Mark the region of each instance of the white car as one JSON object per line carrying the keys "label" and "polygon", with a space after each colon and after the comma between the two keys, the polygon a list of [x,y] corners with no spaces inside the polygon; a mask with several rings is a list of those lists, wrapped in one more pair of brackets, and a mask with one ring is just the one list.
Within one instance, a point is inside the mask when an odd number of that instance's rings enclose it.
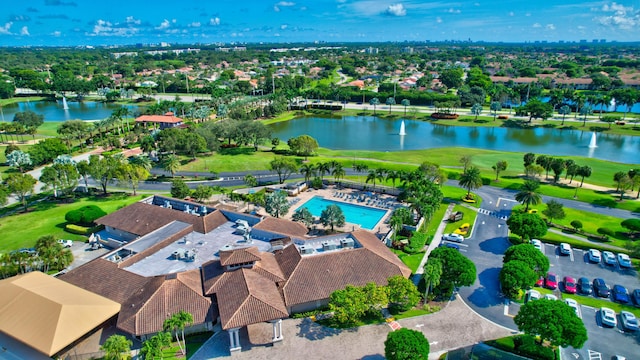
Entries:
{"label": "white car", "polygon": [[604,307],[601,307],[599,312],[601,317],[602,324],[608,326],[612,327],[616,327],[617,325],[617,321],[616,314],[612,309]]}
{"label": "white car", "polygon": [[620,253],[617,255],[617,259],[620,267],[623,268],[631,268],[632,266],[630,258],[627,254]]}
{"label": "white car", "polygon": [[601,254],[599,250],[595,249],[589,249],[588,254],[588,258],[590,262],[596,263],[600,263],[601,259]]}
{"label": "white car", "polygon": [[444,240],[456,242],[462,242],[464,241],[464,237],[461,235],[453,233],[448,233],[450,234],[445,234],[442,236],[442,240]]}
{"label": "white car", "polygon": [[571,246],[567,243],[561,243],[559,248],[560,254],[565,255],[570,255],[571,253]]}
{"label": "white car", "polygon": [[568,298],[564,300],[565,303],[574,310],[577,316],[579,316],[579,305],[576,300],[569,298]]}
{"label": "white car", "polygon": [[57,242],[61,245],[66,248],[68,248],[72,247],[73,243],[73,241],[71,240],[67,240],[59,239]]}
{"label": "white car", "polygon": [[539,292],[535,290],[529,290],[526,294],[525,299],[525,303],[530,302],[528,301],[538,300],[542,297],[540,293],[541,292]]}
{"label": "white car", "polygon": [[544,299],[551,300],[558,300],[557,296],[556,296],[552,294],[545,294]]}
{"label": "white car", "polygon": [[540,251],[544,251],[542,249],[542,242],[540,240],[536,239],[533,239],[532,238],[531,243],[534,247]]}
{"label": "white car", "polygon": [[634,332],[638,330],[639,329],[639,325],[638,320],[635,315],[627,311],[622,311],[620,312],[620,316],[622,327],[623,329],[627,331]]}
{"label": "white car", "polygon": [[605,265],[610,265],[615,266],[617,262],[616,259],[615,255],[612,252],[608,251],[603,251],[602,254]]}

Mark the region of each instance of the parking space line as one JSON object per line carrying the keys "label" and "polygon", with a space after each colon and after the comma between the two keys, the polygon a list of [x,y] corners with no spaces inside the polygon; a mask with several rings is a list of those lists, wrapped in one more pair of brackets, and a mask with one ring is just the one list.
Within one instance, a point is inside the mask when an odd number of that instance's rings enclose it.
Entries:
{"label": "parking space line", "polygon": [[573,251],[571,251],[570,254],[570,259],[573,263],[574,262],[574,258]]}
{"label": "parking space line", "polygon": [[588,350],[588,355],[590,360],[602,360],[602,356],[600,352],[597,352],[592,350]]}
{"label": "parking space line", "polygon": [[510,305],[506,304],[504,306],[504,315],[507,316],[509,315],[509,306]]}

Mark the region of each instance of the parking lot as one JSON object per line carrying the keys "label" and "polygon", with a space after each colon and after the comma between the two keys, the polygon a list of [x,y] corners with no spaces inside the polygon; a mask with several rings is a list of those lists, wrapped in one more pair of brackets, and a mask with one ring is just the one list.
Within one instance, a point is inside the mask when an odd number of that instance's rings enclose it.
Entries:
{"label": "parking lot", "polygon": [[[588,333],[589,339],[582,349],[567,348],[563,352],[563,358],[596,360],[594,359],[610,359],[615,355],[621,355],[629,359],[640,359],[640,333],[630,333],[622,331],[619,314],[617,315],[618,324],[616,328],[603,327],[598,313],[599,309],[590,306],[580,305],[580,313]],[[559,246],[551,244],[543,244],[542,250],[550,261],[550,271],[556,274],[560,283],[565,275],[576,278],[585,277],[592,281],[595,277],[604,279],[609,288],[616,284],[623,285],[630,293],[635,289],[640,288],[640,283],[638,279],[636,270],[630,269],[621,269],[618,264],[614,266],[604,265],[602,261],[598,264],[588,262],[587,251],[573,248],[569,255],[560,255]],[[593,294],[583,296],[601,300],[606,303],[612,299],[598,298]],[[561,296],[560,290],[564,289],[561,282],[554,294]],[[579,304],[582,296],[578,296],[577,300]],[[517,313],[517,309],[511,310]]]}

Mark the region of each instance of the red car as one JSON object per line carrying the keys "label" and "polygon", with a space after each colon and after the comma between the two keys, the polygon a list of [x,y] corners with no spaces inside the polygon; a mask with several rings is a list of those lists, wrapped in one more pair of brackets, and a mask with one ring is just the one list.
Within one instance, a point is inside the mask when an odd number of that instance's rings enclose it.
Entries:
{"label": "red car", "polygon": [[545,280],[545,287],[553,290],[557,288],[558,283],[557,282],[557,278],[556,274],[549,272],[548,272],[546,277]]}
{"label": "red car", "polygon": [[564,286],[564,290],[566,293],[575,294],[577,290],[576,280],[573,278],[569,276],[565,276],[563,280]]}
{"label": "red car", "polygon": [[542,287],[544,284],[545,278],[542,276],[541,275],[535,284],[535,286],[540,287]]}

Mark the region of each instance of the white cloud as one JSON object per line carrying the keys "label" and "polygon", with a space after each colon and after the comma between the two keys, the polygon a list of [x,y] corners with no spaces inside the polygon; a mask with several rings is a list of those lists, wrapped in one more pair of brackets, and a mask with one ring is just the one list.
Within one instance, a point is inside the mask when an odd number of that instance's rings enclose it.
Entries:
{"label": "white cloud", "polygon": [[394,16],[405,16],[406,14],[406,10],[403,5],[404,4],[399,3],[397,4],[393,4],[389,5],[385,12],[386,14]]}
{"label": "white cloud", "polygon": [[211,18],[209,21],[209,25],[214,26],[220,25],[220,18],[218,17],[214,17],[216,18]]}
{"label": "white cloud", "polygon": [[159,26],[155,27],[156,30],[163,30],[169,28],[171,23],[170,22],[169,20],[165,19],[164,19]]}
{"label": "white cloud", "polygon": [[547,24],[546,27],[547,30],[551,30],[552,31],[556,29],[555,25],[553,24]]}
{"label": "white cloud", "polygon": [[446,12],[450,13],[454,13],[457,14],[461,13],[461,10],[459,9],[449,8]]}
{"label": "white cloud", "polygon": [[3,25],[5,26],[0,26],[0,34],[6,35],[11,34],[10,29],[13,24],[12,22],[8,22]]}
{"label": "white cloud", "polygon": [[602,25],[614,27],[625,30],[629,30],[640,27],[640,11],[636,11],[633,6],[625,6],[614,2],[610,4],[607,3],[603,5],[601,9],[592,9],[592,11],[601,11],[611,15],[606,15],[594,18],[594,20]]}
{"label": "white cloud", "polygon": [[[109,21],[100,19],[96,21],[96,22],[91,33],[88,33],[88,35],[93,36],[130,36],[135,34],[140,30],[130,26],[123,26],[118,23],[114,24]],[[58,34],[53,36],[59,36]]]}
{"label": "white cloud", "polygon": [[534,23],[532,27],[535,28],[540,28],[542,27],[540,23]]}
{"label": "white cloud", "polygon": [[295,4],[294,2],[284,1],[280,1],[274,5],[273,9],[275,12],[279,12],[280,11],[282,7],[291,7],[295,6]]}
{"label": "white cloud", "polygon": [[514,12],[512,11],[511,11],[507,14],[511,17],[515,16]]}
{"label": "white cloud", "polygon": [[142,20],[136,19],[132,16],[127,16],[125,22],[128,24],[136,25],[140,25]]}
{"label": "white cloud", "polygon": [[21,28],[20,35],[25,36],[30,36],[30,34],[27,26],[24,26]]}

